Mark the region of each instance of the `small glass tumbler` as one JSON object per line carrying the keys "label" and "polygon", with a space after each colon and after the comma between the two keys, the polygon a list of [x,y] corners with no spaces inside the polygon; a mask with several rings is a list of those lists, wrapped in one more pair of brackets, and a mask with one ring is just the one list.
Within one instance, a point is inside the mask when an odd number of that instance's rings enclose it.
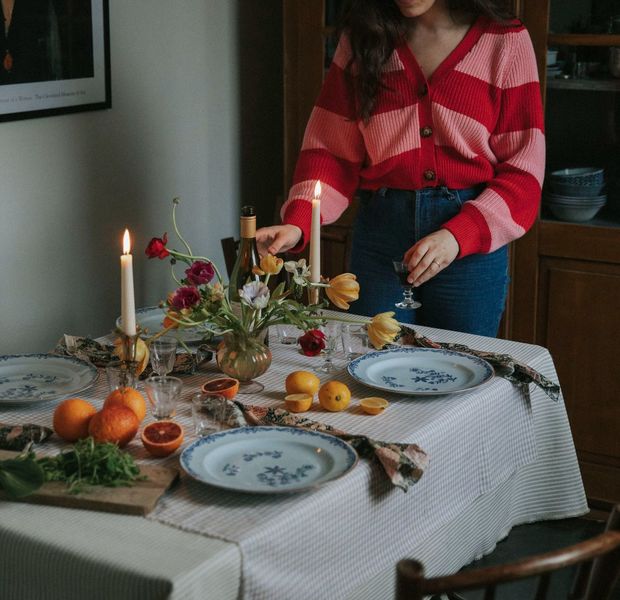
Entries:
{"label": "small glass tumbler", "polygon": [[118,360],[110,363],[105,367],[108,384],[110,392],[120,388],[131,387],[136,389],[138,378],[137,373],[137,363]]}
{"label": "small glass tumbler", "polygon": [[289,324],[277,324],[278,339],[281,344],[291,345],[297,343],[297,339],[302,335],[302,331],[298,328],[293,325]]}
{"label": "small glass tumbler", "polygon": [[369,348],[369,343],[366,329],[364,325],[343,323],[341,327],[341,333],[343,349],[347,360],[350,361],[368,352]]}
{"label": "small glass tumbler", "polygon": [[150,346],[150,358],[151,366],[154,372],[162,376],[166,375],[172,371],[175,363],[177,346],[178,343],[176,338],[169,336],[163,336],[153,341]]}
{"label": "small glass tumbler", "polygon": [[225,417],[226,398],[224,396],[207,393],[197,393],[192,396],[191,405],[194,428],[195,434],[202,437],[221,430]]}
{"label": "small glass tumbler", "polygon": [[320,330],[325,334],[325,347],[322,354],[325,358],[323,363],[313,369],[317,372],[324,373],[332,373],[340,370],[340,368],[333,363],[333,355],[336,351],[337,346],[340,339],[340,322],[332,321],[327,321],[324,325],[320,326]]}
{"label": "small glass tumbler", "polygon": [[152,416],[157,420],[168,419],[172,418],[175,414],[176,410],[176,404],[182,388],[182,381],[178,378],[170,376],[150,376],[144,383],[145,390],[148,398]]}

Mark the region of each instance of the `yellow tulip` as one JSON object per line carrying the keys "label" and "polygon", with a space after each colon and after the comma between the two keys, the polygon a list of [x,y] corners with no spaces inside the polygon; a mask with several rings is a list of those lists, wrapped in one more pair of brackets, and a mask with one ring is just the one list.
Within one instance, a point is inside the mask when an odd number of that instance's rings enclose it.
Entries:
{"label": "yellow tulip", "polygon": [[386,312],[378,314],[371,319],[367,326],[368,337],[372,345],[377,349],[381,349],[387,344],[392,342],[400,331],[400,327],[397,321],[393,317],[395,312]]}
{"label": "yellow tulip", "polygon": [[[147,344],[141,338],[137,338],[136,343],[134,360],[137,364],[136,369],[136,375],[140,375],[144,370],[148,363],[150,353]],[[121,338],[117,338],[114,342],[115,347],[114,354],[122,360],[126,360],[131,357],[125,357],[125,347]]]}
{"label": "yellow tulip", "polygon": [[350,273],[344,273],[332,278],[329,282],[329,287],[326,288],[326,294],[333,305],[344,310],[349,310],[349,303],[358,299],[360,287],[355,275]]}
{"label": "yellow tulip", "polygon": [[270,254],[268,254],[261,258],[260,263],[260,268],[256,266],[252,268],[252,272],[261,276],[266,274],[271,275],[278,275],[283,267],[284,263],[283,259],[274,256]]}

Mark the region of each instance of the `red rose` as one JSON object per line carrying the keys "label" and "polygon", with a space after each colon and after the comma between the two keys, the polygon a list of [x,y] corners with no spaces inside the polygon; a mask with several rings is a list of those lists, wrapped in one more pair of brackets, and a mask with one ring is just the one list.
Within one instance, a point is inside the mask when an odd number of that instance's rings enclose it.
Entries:
{"label": "red rose", "polygon": [[171,303],[174,308],[180,311],[181,309],[191,308],[200,302],[200,292],[194,287],[187,286],[177,289],[171,299]]}
{"label": "red rose", "polygon": [[309,356],[317,356],[325,347],[325,335],[321,330],[313,329],[304,333],[298,340],[304,355]]}
{"label": "red rose", "polygon": [[145,250],[146,255],[150,258],[155,258],[164,259],[170,254],[166,247],[167,241],[167,233],[164,233],[163,238],[152,238]]}
{"label": "red rose", "polygon": [[209,262],[199,261],[194,261],[190,267],[185,272],[187,280],[194,285],[198,286],[199,285],[208,283],[213,279],[215,272],[213,265]]}

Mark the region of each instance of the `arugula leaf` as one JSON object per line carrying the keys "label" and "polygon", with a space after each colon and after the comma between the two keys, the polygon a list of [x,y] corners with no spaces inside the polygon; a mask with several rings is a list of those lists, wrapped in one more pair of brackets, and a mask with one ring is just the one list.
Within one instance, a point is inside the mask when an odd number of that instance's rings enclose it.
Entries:
{"label": "arugula leaf", "polygon": [[46,479],[44,471],[40,464],[36,460],[33,453],[31,453],[12,459],[8,459],[0,461],[0,488],[4,490],[8,495],[14,498],[20,498],[29,495],[33,493],[42,486]]}

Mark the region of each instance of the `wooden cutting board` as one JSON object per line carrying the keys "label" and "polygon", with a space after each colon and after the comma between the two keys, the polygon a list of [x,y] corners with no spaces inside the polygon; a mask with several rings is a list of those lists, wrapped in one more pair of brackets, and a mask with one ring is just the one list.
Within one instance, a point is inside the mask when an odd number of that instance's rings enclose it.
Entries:
{"label": "wooden cutting board", "polygon": [[[177,478],[179,474],[178,470],[160,466],[150,465],[139,465],[141,474],[147,476],[148,480],[135,482],[132,487],[117,487],[91,486],[87,491],[77,494],[68,494],[66,484],[62,482],[47,482],[33,494],[18,500],[23,502],[52,505],[56,506],[134,515],[146,515],[154,508],[158,500]],[[20,453],[7,451],[0,451],[0,460],[15,457]],[[6,495],[0,491],[0,498],[6,500],[14,500]]]}

